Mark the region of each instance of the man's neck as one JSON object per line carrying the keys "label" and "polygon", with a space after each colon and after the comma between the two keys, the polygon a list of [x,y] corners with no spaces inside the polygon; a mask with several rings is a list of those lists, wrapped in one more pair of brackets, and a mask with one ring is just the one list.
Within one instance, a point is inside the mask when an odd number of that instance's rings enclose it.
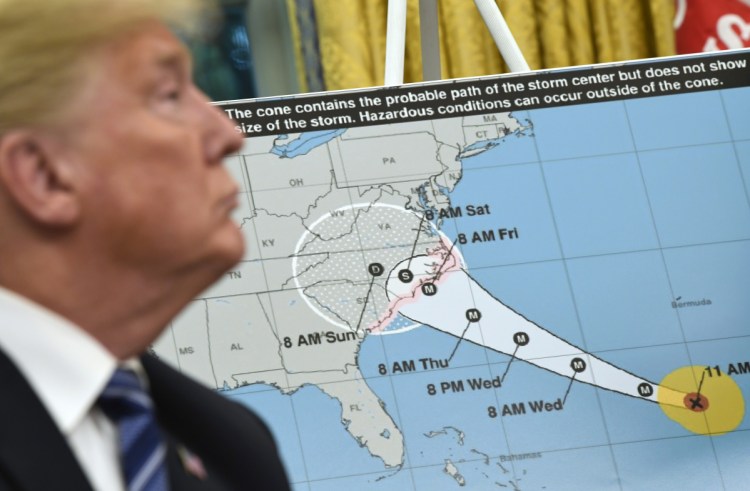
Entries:
{"label": "man's neck", "polygon": [[205,287],[206,282],[188,278],[173,278],[157,279],[125,271],[115,271],[113,267],[106,268],[88,261],[75,262],[55,254],[30,254],[0,270],[0,285],[62,316],[90,334],[118,359],[127,359],[144,351],[176,314],[196,295]]}

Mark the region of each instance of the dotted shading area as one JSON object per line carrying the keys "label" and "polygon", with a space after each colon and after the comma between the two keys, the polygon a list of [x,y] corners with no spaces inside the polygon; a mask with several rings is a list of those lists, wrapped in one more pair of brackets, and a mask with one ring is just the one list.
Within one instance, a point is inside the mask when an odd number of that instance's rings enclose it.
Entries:
{"label": "dotted shading area", "polygon": [[[373,205],[343,209],[343,214],[330,214],[316,224],[305,238],[305,243],[297,253],[297,281],[306,297],[311,300],[321,313],[335,323],[345,325],[352,329],[363,328],[381,328],[380,322],[389,317],[391,308],[386,293],[387,274],[375,277],[367,270],[370,264],[379,263],[387,273],[401,262],[408,259],[414,249],[414,255],[423,255],[429,250],[440,246],[440,237],[431,229],[427,230],[431,225],[415,213],[392,206]],[[420,224],[423,228],[415,247],[415,241]]]}

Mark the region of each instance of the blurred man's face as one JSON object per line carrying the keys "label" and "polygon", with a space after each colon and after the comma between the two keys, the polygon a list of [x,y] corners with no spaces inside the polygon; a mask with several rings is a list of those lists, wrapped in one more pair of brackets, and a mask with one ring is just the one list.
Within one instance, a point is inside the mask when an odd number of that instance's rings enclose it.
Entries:
{"label": "blurred man's face", "polygon": [[223,157],[239,148],[242,140],[220,110],[210,106],[190,78],[190,61],[180,42],[162,24],[152,23],[92,57],[92,74],[81,90],[82,96],[73,112],[65,143],[65,155],[80,165],[85,176],[83,227],[91,227],[99,243],[92,245],[92,250],[109,253],[108,260],[155,274],[212,267],[220,274],[241,258],[244,246],[241,235],[229,216],[236,204],[237,187],[222,164]]}

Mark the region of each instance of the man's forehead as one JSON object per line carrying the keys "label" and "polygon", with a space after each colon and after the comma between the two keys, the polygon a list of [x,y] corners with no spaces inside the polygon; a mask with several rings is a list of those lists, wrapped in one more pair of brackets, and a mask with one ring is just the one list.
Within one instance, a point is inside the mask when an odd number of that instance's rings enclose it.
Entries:
{"label": "man's forehead", "polygon": [[169,66],[178,64],[179,65],[188,64],[190,61],[190,56],[186,48],[175,36],[170,34],[172,38],[159,44],[159,50],[154,52],[154,59],[157,64]]}
{"label": "man's forehead", "polygon": [[[69,122],[75,120],[79,126],[94,118],[103,117],[105,113],[101,111],[91,112],[90,108],[100,103],[103,97],[109,101],[108,107],[115,110],[116,104],[123,102],[131,104],[134,98],[142,99],[144,94],[148,94],[164,78],[183,80],[190,77],[191,65],[191,57],[182,42],[163,24],[152,22],[144,25],[99,48],[95,54],[86,60],[87,69],[81,71],[81,81],[76,91],[68,100],[65,119]],[[76,125],[65,124],[60,130],[64,133]],[[124,109],[118,106],[118,110]]]}
{"label": "man's forehead", "polygon": [[[165,68],[179,68],[188,66],[190,62],[190,56],[186,48],[179,40],[167,27],[160,23],[149,23],[121,40],[114,46],[115,52],[119,52],[127,65],[137,64],[141,68],[145,65],[152,65]],[[126,68],[136,68],[130,66]]]}

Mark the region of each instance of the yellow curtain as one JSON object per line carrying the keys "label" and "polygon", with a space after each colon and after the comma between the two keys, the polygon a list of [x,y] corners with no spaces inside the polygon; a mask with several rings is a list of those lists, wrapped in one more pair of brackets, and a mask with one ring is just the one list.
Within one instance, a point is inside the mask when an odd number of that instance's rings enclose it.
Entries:
{"label": "yellow curtain", "polygon": [[[549,68],[670,55],[675,53],[674,32],[672,26],[674,14],[674,0],[496,0],[532,69]],[[320,58],[326,89],[331,90],[381,85],[383,81],[387,0],[312,0],[315,11]],[[472,0],[439,0],[442,78],[454,78],[502,73],[507,70]],[[419,0],[408,0],[407,42],[404,78],[408,82],[420,81],[422,77],[418,8]]]}

